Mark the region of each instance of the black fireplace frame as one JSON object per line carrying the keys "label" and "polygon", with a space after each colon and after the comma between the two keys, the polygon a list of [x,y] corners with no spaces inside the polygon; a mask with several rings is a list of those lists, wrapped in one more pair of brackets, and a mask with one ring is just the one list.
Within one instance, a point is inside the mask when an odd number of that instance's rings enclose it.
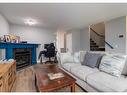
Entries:
{"label": "black fireplace frame", "polygon": [[30,48],[14,48],[13,51],[13,57],[16,61],[16,69],[18,70],[32,65],[32,49]]}

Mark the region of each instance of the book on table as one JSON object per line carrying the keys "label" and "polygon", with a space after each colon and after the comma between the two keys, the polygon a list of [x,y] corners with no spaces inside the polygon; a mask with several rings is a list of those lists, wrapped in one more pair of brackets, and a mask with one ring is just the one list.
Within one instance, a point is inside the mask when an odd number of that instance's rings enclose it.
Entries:
{"label": "book on table", "polygon": [[50,80],[51,80],[64,77],[64,74],[62,73],[48,73],[48,76]]}

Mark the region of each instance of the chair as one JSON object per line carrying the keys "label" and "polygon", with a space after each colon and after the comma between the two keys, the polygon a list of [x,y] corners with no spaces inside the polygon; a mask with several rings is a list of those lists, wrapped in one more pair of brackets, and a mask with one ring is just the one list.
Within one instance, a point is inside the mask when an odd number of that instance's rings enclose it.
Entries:
{"label": "chair", "polygon": [[[51,62],[57,62],[57,60],[56,55],[57,51],[55,51],[55,47],[53,43],[49,44],[45,44],[44,47],[46,50],[45,51],[41,51],[39,55],[39,59],[41,55],[42,56],[42,53],[44,56],[45,57],[50,59],[44,63]],[[51,58],[54,57],[54,61],[51,61]],[[42,57],[41,58],[40,62],[41,61],[40,63],[42,63]]]}
{"label": "chair", "polygon": [[42,51],[40,51],[38,58],[39,60],[40,58],[40,63],[42,63],[42,55],[45,56],[46,51],[44,50]]}
{"label": "chair", "polygon": [[58,52],[55,51],[55,47],[53,43],[51,43],[48,47],[47,45],[47,50],[45,54],[45,57],[49,58],[49,61],[46,62],[52,62],[51,60],[52,57],[54,57],[54,61],[52,61],[55,62],[56,58],[56,53]]}

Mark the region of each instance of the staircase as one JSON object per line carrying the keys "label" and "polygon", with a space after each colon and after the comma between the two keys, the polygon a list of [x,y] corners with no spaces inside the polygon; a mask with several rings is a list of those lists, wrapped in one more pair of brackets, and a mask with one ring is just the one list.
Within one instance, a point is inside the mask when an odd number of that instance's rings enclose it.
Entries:
{"label": "staircase", "polygon": [[93,51],[105,51],[105,48],[100,48],[91,38],[90,41],[90,50]]}
{"label": "staircase", "polygon": [[[98,46],[95,42],[95,41],[90,38],[90,50],[93,51],[105,51],[105,48],[102,48]],[[96,32],[96,31],[91,28],[90,29],[91,31],[96,34],[96,37],[100,37],[104,42],[105,44],[106,45],[112,49],[114,49],[114,47],[108,42],[104,40],[104,35],[101,35]]]}

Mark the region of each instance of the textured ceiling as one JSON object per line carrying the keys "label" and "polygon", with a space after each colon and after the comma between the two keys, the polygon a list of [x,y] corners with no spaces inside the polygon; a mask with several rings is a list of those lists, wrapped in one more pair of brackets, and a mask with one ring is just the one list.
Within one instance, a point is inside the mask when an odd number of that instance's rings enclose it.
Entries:
{"label": "textured ceiling", "polygon": [[68,29],[75,28],[82,28],[87,26],[93,24],[103,21],[105,21],[118,17],[123,16],[127,14],[127,4],[95,4],[97,3],[91,4],[86,4],[88,3],[80,4],[48,4],[44,3],[38,4],[40,3],[32,4],[22,4],[24,3],[16,4],[2,4],[1,2],[0,7],[0,13],[4,15],[11,24],[25,25],[24,23],[24,19],[30,17],[37,20],[38,22],[39,23],[35,26],[49,28],[64,28]]}

